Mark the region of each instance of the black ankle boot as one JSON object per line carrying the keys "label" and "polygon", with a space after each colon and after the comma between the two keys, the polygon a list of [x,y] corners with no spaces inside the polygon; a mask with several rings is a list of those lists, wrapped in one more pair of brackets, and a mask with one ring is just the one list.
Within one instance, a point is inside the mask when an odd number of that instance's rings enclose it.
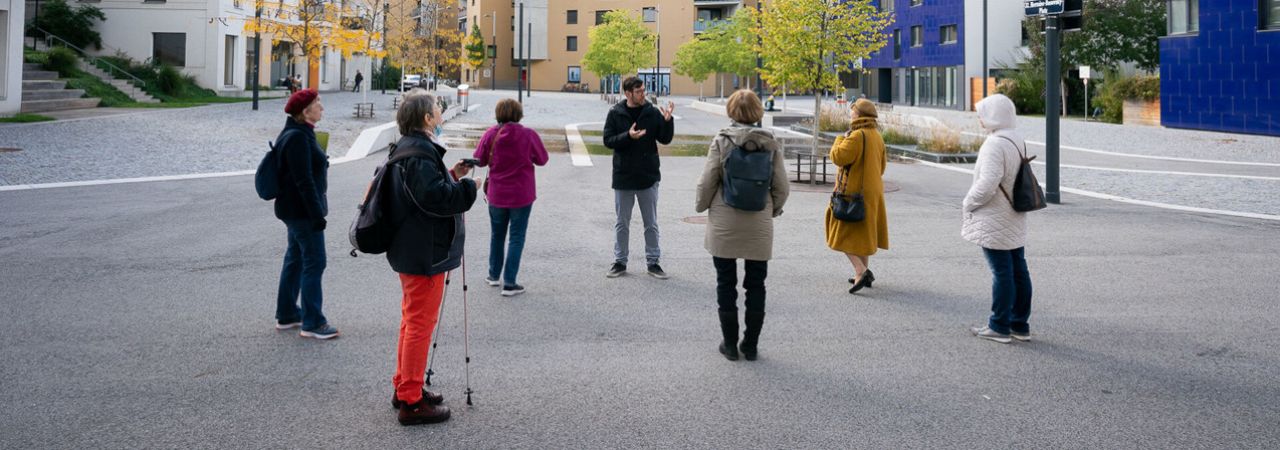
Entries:
{"label": "black ankle boot", "polygon": [[737,315],[737,311],[719,311],[720,322],[723,338],[719,350],[729,361],[735,361],[739,359],[739,354],[737,346],[739,327]]}
{"label": "black ankle boot", "polygon": [[757,345],[763,322],[765,316],[765,312],[759,312],[747,311],[744,318],[745,328],[740,348],[743,358],[749,361],[753,361],[757,359]]}

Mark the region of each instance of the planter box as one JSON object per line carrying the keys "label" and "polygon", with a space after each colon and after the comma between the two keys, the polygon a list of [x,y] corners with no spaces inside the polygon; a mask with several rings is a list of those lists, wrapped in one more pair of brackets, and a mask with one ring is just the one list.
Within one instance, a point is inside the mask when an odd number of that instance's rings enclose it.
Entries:
{"label": "planter box", "polygon": [[1161,126],[1160,111],[1160,101],[1159,99],[1150,102],[1137,100],[1125,100],[1123,106],[1123,124],[1130,125],[1157,126]]}
{"label": "planter box", "polygon": [[978,157],[978,153],[934,153],[918,149],[918,146],[912,145],[902,145],[886,144],[886,149],[888,153],[937,163],[974,163]]}

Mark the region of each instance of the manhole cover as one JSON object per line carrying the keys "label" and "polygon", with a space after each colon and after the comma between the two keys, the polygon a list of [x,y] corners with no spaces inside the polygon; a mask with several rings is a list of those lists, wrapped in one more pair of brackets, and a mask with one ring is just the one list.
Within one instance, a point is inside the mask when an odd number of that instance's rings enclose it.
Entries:
{"label": "manhole cover", "polygon": [[683,222],[691,224],[708,224],[708,216],[690,216],[682,219]]}
{"label": "manhole cover", "polygon": [[19,148],[7,147],[0,147],[0,153],[11,152],[18,152],[23,150]]}

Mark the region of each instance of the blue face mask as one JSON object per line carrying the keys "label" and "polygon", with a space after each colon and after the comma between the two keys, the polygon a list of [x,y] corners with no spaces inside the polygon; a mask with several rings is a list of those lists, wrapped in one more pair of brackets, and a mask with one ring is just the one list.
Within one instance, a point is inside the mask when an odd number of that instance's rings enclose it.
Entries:
{"label": "blue face mask", "polygon": [[442,134],[443,128],[439,125],[438,124],[435,128],[433,133],[435,137],[440,138]]}

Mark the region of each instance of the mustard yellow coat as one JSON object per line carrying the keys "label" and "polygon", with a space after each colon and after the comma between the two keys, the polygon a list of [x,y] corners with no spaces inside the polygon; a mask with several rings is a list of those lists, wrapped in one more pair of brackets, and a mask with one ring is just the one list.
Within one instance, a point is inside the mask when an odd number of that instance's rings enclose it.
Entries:
{"label": "mustard yellow coat", "polygon": [[[889,249],[887,222],[882,176],[886,167],[886,150],[880,133],[874,128],[860,128],[844,136],[837,137],[830,151],[830,157],[834,164],[841,167],[837,180],[837,187],[844,186],[844,195],[857,192],[861,189],[867,214],[862,222],[853,223],[836,220],[828,204],[825,221],[827,246],[832,249],[840,252],[862,256],[874,255],[878,249]],[[843,168],[848,165],[848,172]]]}

